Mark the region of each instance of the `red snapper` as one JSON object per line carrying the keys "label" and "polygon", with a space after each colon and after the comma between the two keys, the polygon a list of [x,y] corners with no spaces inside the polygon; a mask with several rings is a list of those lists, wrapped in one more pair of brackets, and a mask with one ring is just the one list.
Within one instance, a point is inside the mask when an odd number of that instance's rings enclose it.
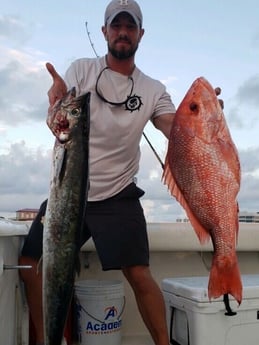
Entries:
{"label": "red snapper", "polygon": [[215,91],[208,81],[202,77],[194,81],[178,108],[172,125],[163,175],[163,179],[172,194],[184,208],[195,231],[201,243],[207,241],[211,238],[214,250],[208,286],[208,298],[217,298],[222,295],[231,294],[240,305],[242,298],[242,285],[236,252],[236,248],[238,233],[238,204],[236,199],[240,188],[240,163],[236,147],[231,137],[222,109],[216,96]]}

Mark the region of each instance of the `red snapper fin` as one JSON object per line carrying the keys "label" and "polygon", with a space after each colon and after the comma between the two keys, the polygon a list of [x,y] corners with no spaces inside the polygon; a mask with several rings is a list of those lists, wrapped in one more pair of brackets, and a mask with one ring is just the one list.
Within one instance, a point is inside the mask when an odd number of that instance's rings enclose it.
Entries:
{"label": "red snapper fin", "polygon": [[210,235],[206,229],[201,225],[199,221],[193,213],[184,197],[173,176],[169,165],[168,156],[166,156],[164,171],[162,177],[163,182],[167,185],[170,192],[172,196],[174,196],[176,199],[184,209],[199,239],[199,240],[202,244],[209,241],[210,239]]}
{"label": "red snapper fin", "polygon": [[[236,256],[232,260],[228,257],[221,257],[214,255],[211,268],[210,273],[208,288],[208,295],[209,299],[214,298],[218,298],[223,295],[228,294],[232,295],[240,305],[242,301],[242,284],[241,277],[238,265],[238,262],[236,254],[232,254]],[[228,262],[232,262],[232,264],[228,266]]]}

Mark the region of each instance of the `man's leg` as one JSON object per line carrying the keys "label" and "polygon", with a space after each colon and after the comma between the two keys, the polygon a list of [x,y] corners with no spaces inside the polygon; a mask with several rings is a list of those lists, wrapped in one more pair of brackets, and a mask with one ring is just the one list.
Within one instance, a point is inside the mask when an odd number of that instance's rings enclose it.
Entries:
{"label": "man's leg", "polygon": [[166,321],[166,316],[164,300],[160,289],[157,284],[154,280],[151,274],[148,266],[134,266],[121,269],[123,272],[134,292],[138,307],[144,321],[156,345],[169,345],[169,341],[167,328]]}
{"label": "man's leg", "polygon": [[38,268],[38,262],[34,259],[27,257],[22,256],[19,260],[19,265],[31,265],[33,268],[25,270],[20,270],[20,276],[24,283],[27,300],[28,305],[31,317],[35,330],[36,344],[44,344],[43,318],[42,299],[42,275],[41,268]]}

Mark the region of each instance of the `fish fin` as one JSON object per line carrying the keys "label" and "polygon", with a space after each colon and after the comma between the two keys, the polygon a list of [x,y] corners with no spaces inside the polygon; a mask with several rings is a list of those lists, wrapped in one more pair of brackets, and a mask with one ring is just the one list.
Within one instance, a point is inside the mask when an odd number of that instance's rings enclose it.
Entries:
{"label": "fish fin", "polygon": [[215,255],[213,258],[210,273],[208,288],[208,295],[209,299],[213,298],[217,298],[223,295],[228,294],[232,295],[240,305],[242,301],[242,286],[241,277],[238,265],[238,261],[235,253],[235,258],[227,256],[223,258]]}
{"label": "fish fin", "polygon": [[168,157],[166,157],[164,170],[163,174],[162,179],[167,186],[172,196],[174,196],[176,199],[185,210],[188,217],[199,239],[199,240],[202,244],[209,241],[210,239],[210,235],[207,230],[203,227],[199,221],[193,213],[184,197],[175,180],[172,174],[169,166]]}

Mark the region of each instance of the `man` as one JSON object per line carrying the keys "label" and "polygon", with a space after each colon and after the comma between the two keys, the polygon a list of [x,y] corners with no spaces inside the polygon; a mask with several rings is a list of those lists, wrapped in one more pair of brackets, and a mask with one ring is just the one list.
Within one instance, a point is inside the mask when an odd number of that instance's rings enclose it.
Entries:
{"label": "man", "polygon": [[[145,220],[139,198],[145,193],[134,183],[138,168],[140,155],[139,144],[144,127],[149,120],[168,137],[175,110],[169,95],[161,83],[143,74],[135,65],[135,53],[144,33],[141,9],[134,0],[113,0],[107,5],[102,31],[108,47],[107,56],[94,59],[80,59],[72,63],[65,76],[65,81],[59,76],[51,64],[46,64],[54,83],[48,93],[51,106],[75,85],[78,95],[91,91],[90,159],[90,186],[86,221],[85,240],[92,236],[104,270],[121,269],[133,289],[140,313],[156,345],[169,345],[168,333],[166,325],[164,301],[160,289],[152,277],[149,268],[149,254]],[[38,216],[32,226],[20,258],[20,264],[31,264],[33,269],[21,271],[21,276],[24,281],[31,315],[36,330],[37,344],[44,344],[42,314],[42,277],[37,272],[37,264],[42,252],[42,226],[39,219],[45,214],[46,201],[42,206]]]}

